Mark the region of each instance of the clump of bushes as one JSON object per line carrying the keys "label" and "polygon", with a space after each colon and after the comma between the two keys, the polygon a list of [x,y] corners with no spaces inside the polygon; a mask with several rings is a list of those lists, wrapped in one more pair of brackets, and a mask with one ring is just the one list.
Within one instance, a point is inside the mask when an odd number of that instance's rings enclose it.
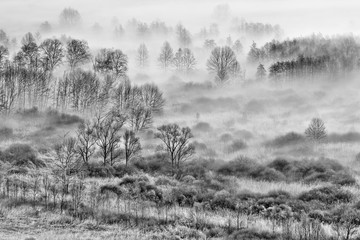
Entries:
{"label": "clump of bushes", "polygon": [[255,228],[251,228],[247,229],[243,229],[238,231],[236,231],[230,235],[227,239],[229,240],[246,239],[250,239],[269,240],[274,240],[281,239],[281,237],[279,233],[270,232],[263,230],[262,230]]}
{"label": "clump of bushes", "polygon": [[356,180],[351,175],[341,164],[334,160],[330,159],[323,158],[316,160],[298,160],[290,161],[282,158],[278,158],[268,164],[267,167],[274,169],[280,172],[285,176],[288,181],[304,181],[309,183],[314,182],[330,182],[334,184],[345,185],[351,185],[356,184]]}
{"label": "clump of bushes", "polygon": [[354,197],[352,193],[350,191],[342,189],[339,187],[333,185],[329,185],[329,186],[322,187],[313,189],[307,192],[302,193],[299,197],[299,199],[304,201],[306,202],[315,201],[319,201],[326,204],[348,203],[352,201]]}
{"label": "clump of bushes", "polygon": [[289,160],[281,158],[278,158],[265,165],[261,165],[254,160],[245,157],[241,157],[234,160],[221,164],[221,166],[216,169],[217,173],[224,175],[231,175],[239,177],[248,177],[256,180],[273,181],[285,181],[292,182],[303,181],[308,183],[319,182],[328,182],[339,185],[352,185],[356,184],[355,178],[340,164],[337,161],[329,159],[309,160]]}
{"label": "clump of bushes", "polygon": [[46,166],[46,164],[41,160],[37,158],[37,155],[35,151],[30,145],[26,144],[15,143],[15,144],[10,145],[5,151],[0,154],[0,159],[1,161],[10,163],[13,166],[19,167],[34,168],[41,168]]}
{"label": "clump of bushes", "polygon": [[270,147],[281,148],[287,146],[295,145],[298,144],[303,143],[307,140],[306,139],[302,134],[299,134],[294,132],[290,132],[284,135],[280,136],[279,136],[265,143],[266,146]]}
{"label": "clump of bushes", "polygon": [[83,122],[84,120],[78,116],[64,113],[61,113],[56,110],[48,110],[45,116],[47,120],[50,125],[68,125],[79,124]]}
{"label": "clump of bushes", "polygon": [[87,170],[88,172],[88,176],[91,177],[99,177],[103,178],[108,177],[112,177],[115,175],[116,171],[113,167],[109,166],[105,166],[102,164],[91,162],[93,163],[89,163]]}

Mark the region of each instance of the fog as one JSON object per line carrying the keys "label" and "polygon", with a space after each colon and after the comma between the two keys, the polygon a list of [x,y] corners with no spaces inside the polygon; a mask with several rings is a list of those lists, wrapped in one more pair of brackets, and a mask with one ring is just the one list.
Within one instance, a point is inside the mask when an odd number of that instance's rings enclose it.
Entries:
{"label": "fog", "polygon": [[228,4],[232,17],[244,18],[249,21],[279,24],[283,27],[287,36],[307,35],[312,33],[335,34],[354,32],[358,34],[360,30],[359,15],[360,5],[359,1],[353,0],[344,1],[340,0],[297,1],[293,0],[288,1],[282,0],[260,0],[248,1],[244,0],[224,1],[213,0],[181,1],[171,0],[173,1],[162,0],[150,1],[144,0],[126,1],[106,0],[102,1],[72,0],[55,1],[37,0],[1,0],[0,17],[1,27],[5,29],[11,34],[35,30],[38,24],[46,20],[56,24],[61,8],[70,7],[78,9],[86,23],[91,25],[97,22],[104,26],[109,25],[113,17],[117,17],[121,23],[133,18],[143,21],[149,21],[160,19],[171,25],[181,22],[192,31],[198,31],[203,26],[214,21],[212,14],[215,6],[221,4]]}

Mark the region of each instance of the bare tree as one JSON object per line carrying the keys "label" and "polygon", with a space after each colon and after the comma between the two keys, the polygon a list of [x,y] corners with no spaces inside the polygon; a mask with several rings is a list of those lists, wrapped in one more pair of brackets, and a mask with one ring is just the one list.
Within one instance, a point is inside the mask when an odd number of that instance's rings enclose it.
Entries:
{"label": "bare tree", "polygon": [[80,65],[84,64],[90,61],[91,56],[87,41],[82,40],[78,40],[74,39],[68,42],[67,45],[66,57],[71,69],[74,69]]}
{"label": "bare tree", "polygon": [[120,131],[124,124],[126,119],[122,116],[115,117],[113,114],[110,114],[106,116],[97,116],[95,123],[95,132],[97,140],[96,143],[100,149],[103,159],[103,163],[105,167],[109,162],[111,166],[114,162],[115,158],[114,152],[118,149],[119,145],[120,137]]}
{"label": "bare tree", "polygon": [[9,55],[9,53],[8,49],[4,46],[0,45],[0,71],[2,67],[5,63],[5,60],[7,60]]}
{"label": "bare tree", "polygon": [[167,71],[170,66],[171,66],[174,56],[173,50],[170,45],[169,42],[166,41],[163,45],[158,60],[162,69],[165,71]]}
{"label": "bare tree", "polygon": [[110,73],[118,77],[121,77],[126,76],[126,73],[128,69],[128,59],[126,55],[120,50],[105,49],[101,49],[97,56],[95,58],[95,70],[104,73]]}
{"label": "bare tree", "polygon": [[176,70],[183,73],[188,73],[195,69],[196,64],[196,60],[193,54],[190,49],[187,48],[183,49],[180,48],[176,53],[174,58],[173,61],[173,65],[174,65]]}
{"label": "bare tree", "polygon": [[54,161],[56,168],[56,173],[59,177],[61,184],[61,211],[63,211],[63,208],[66,194],[68,194],[69,183],[70,181],[69,175],[71,170],[75,168],[77,161],[77,155],[75,150],[76,146],[76,139],[71,137],[66,137],[66,135],[64,140],[54,146],[55,156]]}
{"label": "bare tree", "polygon": [[86,121],[80,125],[77,131],[77,135],[78,141],[76,148],[76,151],[82,159],[85,165],[87,166],[92,155],[94,154],[96,141],[95,128],[94,126],[90,121]]}
{"label": "bare tree", "polygon": [[144,84],[144,85],[140,87],[140,101],[146,108],[150,109],[152,113],[158,114],[162,112],[165,102],[162,92],[159,89],[155,84]]}
{"label": "bare tree", "polygon": [[5,114],[9,114],[11,111],[16,100],[18,96],[18,89],[17,91],[18,86],[17,81],[18,81],[17,74],[18,76],[17,68],[14,64],[10,62],[6,62],[3,67],[0,68],[0,112],[4,112]]}
{"label": "bare tree", "polygon": [[230,47],[226,46],[224,47],[216,47],[211,53],[211,55],[207,62],[207,67],[209,72],[215,74],[217,80],[221,83],[226,81],[230,78],[231,74],[231,73],[238,64],[238,62],[234,53]]}
{"label": "bare tree", "polygon": [[60,24],[65,27],[73,27],[78,26],[81,22],[81,17],[80,13],[76,10],[72,8],[65,8],[61,13],[59,18],[60,20]]}
{"label": "bare tree", "polygon": [[318,142],[322,140],[327,137],[326,128],[324,122],[319,118],[313,118],[307,129],[305,131],[305,135],[310,139],[314,141]]}
{"label": "bare tree", "polygon": [[146,129],[151,125],[152,121],[152,114],[151,109],[145,108],[142,104],[139,104],[131,106],[128,112],[128,119],[130,126],[134,132],[138,132]]}
{"label": "bare tree", "polygon": [[60,65],[63,59],[64,55],[64,51],[62,43],[57,39],[47,39],[40,45],[41,57],[41,61],[42,61],[45,68],[52,72],[55,68],[56,67]]}
{"label": "bare tree", "polygon": [[189,127],[180,128],[177,124],[169,124],[167,125],[163,125],[158,128],[158,132],[155,137],[160,139],[165,145],[170,158],[173,170],[176,168],[180,169],[181,165],[180,164],[190,158],[195,152],[194,145],[190,144],[190,140],[193,136]]}
{"label": "bare tree", "polygon": [[134,156],[140,151],[141,151],[141,146],[140,141],[138,137],[136,137],[135,132],[134,132],[130,130],[126,130],[123,136],[124,144],[125,158],[126,166],[128,166],[128,162],[131,161]]}
{"label": "bare tree", "polygon": [[139,67],[143,68],[147,66],[148,66],[149,57],[149,53],[147,48],[145,44],[141,44],[138,49],[137,52],[137,62]]}

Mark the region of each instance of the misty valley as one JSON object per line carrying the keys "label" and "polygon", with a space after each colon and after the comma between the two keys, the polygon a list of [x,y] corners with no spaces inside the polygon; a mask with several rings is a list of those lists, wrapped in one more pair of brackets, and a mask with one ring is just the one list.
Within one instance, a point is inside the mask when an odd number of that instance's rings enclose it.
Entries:
{"label": "misty valley", "polygon": [[[360,7],[355,1],[344,2],[332,0],[326,5],[305,3],[306,9],[293,1],[273,0],[274,6],[262,0],[255,0],[256,4],[243,1],[153,1],[134,0],[133,4],[124,1],[104,0],[104,6],[94,1],[47,2],[43,0],[0,0],[0,240],[128,239],[151,240],[210,239],[239,240],[360,240],[360,80],[360,19],[353,10]],[[302,12],[308,12],[301,27],[295,24]]]}

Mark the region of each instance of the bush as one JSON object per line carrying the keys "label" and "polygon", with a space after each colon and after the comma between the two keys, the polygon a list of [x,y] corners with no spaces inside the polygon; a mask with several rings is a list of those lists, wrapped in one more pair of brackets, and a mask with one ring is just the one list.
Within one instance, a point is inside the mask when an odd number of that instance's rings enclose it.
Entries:
{"label": "bush", "polygon": [[136,167],[131,165],[125,166],[127,165],[121,164],[114,166],[115,171],[114,174],[115,177],[119,177],[120,178],[126,175],[133,175],[138,173],[138,171]]}
{"label": "bush", "polygon": [[211,202],[211,208],[215,210],[220,209],[226,209],[235,210],[236,208],[236,202],[232,196],[231,197],[230,193],[224,190],[222,190],[220,191],[215,193],[213,200]]}
{"label": "bush", "polygon": [[274,169],[265,167],[258,167],[258,168],[251,172],[250,175],[253,178],[257,180],[268,181],[285,181],[286,179],[285,175],[278,171]]}
{"label": "bush", "polygon": [[90,163],[88,169],[88,173],[89,177],[101,177],[99,178],[113,177],[115,173],[115,169],[113,167],[109,166],[104,166],[103,164],[97,163]]}
{"label": "bush", "polygon": [[231,161],[223,164],[218,168],[217,172],[224,175],[246,176],[255,169],[259,166],[254,160],[244,157],[240,157],[233,160]]}
{"label": "bush", "polygon": [[40,116],[40,114],[37,107],[35,107],[28,109],[18,110],[15,114],[23,119],[30,118],[35,118]]}
{"label": "bush", "polygon": [[44,162],[37,158],[36,152],[32,149],[32,147],[26,144],[15,143],[15,144],[10,145],[3,153],[1,157],[3,161],[6,161],[10,163],[14,166],[20,167],[37,168],[45,167],[46,166]]}
{"label": "bush", "polygon": [[227,239],[230,240],[238,240],[243,239],[250,240],[254,239],[259,240],[276,240],[281,239],[281,237],[278,233],[274,233],[263,230],[251,228],[249,229],[244,229],[237,231],[236,231],[230,235]]}
{"label": "bush", "polygon": [[212,128],[209,123],[204,122],[200,122],[198,123],[194,126],[192,128],[193,131],[196,132],[208,132],[212,131]]}
{"label": "bush", "polygon": [[229,153],[233,153],[247,148],[247,144],[243,140],[237,139],[239,140],[235,140],[227,147],[226,151]]}
{"label": "bush", "polygon": [[351,202],[353,198],[353,194],[349,191],[348,190],[344,190],[336,186],[325,186],[327,187],[322,187],[310,190],[310,191],[303,193],[299,196],[299,199],[304,201],[307,202],[315,200],[317,200],[326,204],[345,203]]}
{"label": "bush", "polygon": [[52,125],[70,125],[83,123],[84,120],[78,116],[76,115],[72,115],[64,113],[60,113],[56,110],[48,110],[46,113],[46,117],[49,124]]}
{"label": "bush", "polygon": [[304,143],[306,139],[302,134],[299,134],[294,132],[290,132],[284,135],[280,136],[279,136],[265,143],[266,146],[270,147],[274,147],[279,148],[291,145],[295,145],[300,143]]}
{"label": "bush", "polygon": [[170,172],[171,172],[171,165],[169,161],[168,154],[163,152],[159,152],[145,158],[141,158],[134,161],[133,164],[136,168],[145,172],[164,174]]}
{"label": "bush", "polygon": [[269,168],[273,168],[278,171],[283,172],[289,171],[288,170],[288,166],[289,168],[290,163],[289,161],[285,159],[278,158],[274,160],[267,165]]}
{"label": "bush", "polygon": [[159,176],[155,181],[155,185],[160,186],[175,186],[177,185],[177,181],[173,179],[171,179],[165,176]]}
{"label": "bush", "polygon": [[253,138],[253,134],[249,131],[242,129],[244,130],[239,130],[234,133],[235,136],[242,139],[248,140]]}

